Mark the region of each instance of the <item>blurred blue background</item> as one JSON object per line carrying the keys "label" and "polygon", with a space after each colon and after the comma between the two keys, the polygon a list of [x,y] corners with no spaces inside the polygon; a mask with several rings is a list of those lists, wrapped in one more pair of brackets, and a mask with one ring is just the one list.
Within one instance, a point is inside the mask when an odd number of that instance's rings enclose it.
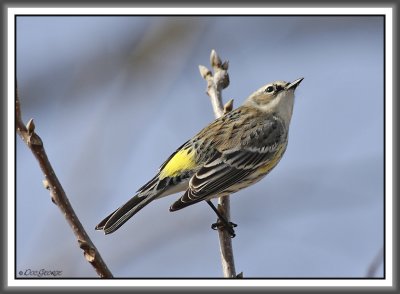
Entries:
{"label": "blurred blue background", "polygon": [[[115,233],[107,236],[93,230],[97,223],[126,200],[155,173],[161,163],[179,146],[214,118],[206,91],[206,84],[198,72],[199,63],[209,67],[209,53],[214,48],[224,60],[228,59],[231,84],[223,93],[224,101],[233,98],[237,108],[252,91],[271,81],[305,78],[297,90],[288,148],[280,164],[261,182],[231,197],[232,220],[238,224],[233,241],[236,269],[247,277],[365,277],[372,262],[383,246],[383,164],[384,114],[383,45],[384,17],[282,16],[220,17],[40,17],[18,16],[17,21],[17,75],[24,121],[33,118],[54,168],[77,214],[111,270],[116,277],[222,277],[217,233],[209,228],[217,218],[207,204],[201,203],[171,214],[167,209],[180,195],[170,196],[154,202],[139,213]],[[62,270],[62,277],[97,277],[92,268],[84,259],[70,228],[42,185],[43,176],[34,158],[21,140],[17,137],[17,271],[27,269]],[[383,277],[382,263],[374,276]]]}

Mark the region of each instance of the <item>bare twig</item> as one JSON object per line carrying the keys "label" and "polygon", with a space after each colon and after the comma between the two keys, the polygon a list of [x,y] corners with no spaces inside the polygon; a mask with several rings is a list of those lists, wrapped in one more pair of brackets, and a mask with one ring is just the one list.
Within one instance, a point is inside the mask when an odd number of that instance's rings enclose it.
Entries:
{"label": "bare twig", "polygon": [[[229,76],[227,71],[228,67],[228,61],[222,62],[215,50],[212,50],[210,56],[210,62],[214,72],[214,74],[204,66],[200,65],[199,68],[201,76],[207,81],[207,93],[210,98],[214,113],[216,118],[220,117],[225,113],[231,111],[233,107],[233,100],[228,101],[224,107],[222,100],[222,89],[226,88],[229,84]],[[224,277],[233,278],[237,277],[235,268],[231,236],[226,230],[219,228],[218,231],[219,235],[221,258]],[[230,219],[230,201],[229,196],[219,197],[218,204],[218,209],[223,216],[229,221]]]}
{"label": "bare twig", "polygon": [[100,254],[84,229],[73,209],[55,173],[49,161],[41,139],[35,132],[35,124],[31,118],[25,127],[24,122],[23,124],[21,113],[20,103],[18,95],[18,89],[16,89],[16,131],[21,138],[26,144],[36,158],[45,177],[43,181],[44,187],[50,191],[51,199],[59,208],[65,217],[68,223],[71,227],[78,241],[79,247],[83,250],[85,259],[93,266],[98,275],[102,278],[110,278],[114,277],[101,257]]}

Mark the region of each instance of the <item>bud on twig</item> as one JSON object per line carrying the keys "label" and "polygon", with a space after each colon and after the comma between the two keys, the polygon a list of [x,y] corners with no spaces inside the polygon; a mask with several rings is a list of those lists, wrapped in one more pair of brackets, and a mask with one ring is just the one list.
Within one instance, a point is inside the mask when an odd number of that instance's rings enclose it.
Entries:
{"label": "bud on twig", "polygon": [[216,84],[219,89],[224,89],[227,87],[228,87],[230,81],[229,80],[229,76],[227,72],[228,71],[223,70],[219,70],[214,73],[214,80]]}
{"label": "bud on twig", "polygon": [[86,241],[78,239],[78,243],[80,247],[84,252],[84,255],[87,261],[89,262],[93,262],[95,259],[96,252],[95,251]]}
{"label": "bud on twig", "polygon": [[50,185],[47,179],[44,179],[42,182],[45,189],[50,190]]}
{"label": "bud on twig", "polygon": [[225,114],[229,112],[233,109],[233,102],[234,100],[232,99],[228,101],[224,106],[224,114]]}
{"label": "bud on twig", "polygon": [[221,60],[216,51],[213,49],[210,55],[210,62],[211,66],[215,69],[216,68],[220,68],[221,66],[222,61]]}
{"label": "bud on twig", "polygon": [[199,70],[201,75],[203,79],[206,79],[207,76],[211,76],[211,71],[209,69],[202,65],[199,65]]}
{"label": "bud on twig", "polygon": [[33,133],[35,129],[35,125],[33,119],[30,119],[27,124],[26,127],[29,135],[33,134]]}
{"label": "bud on twig", "polygon": [[27,141],[26,141],[29,147],[30,146],[43,146],[43,142],[42,141],[38,135],[34,133],[30,133],[28,136]]}

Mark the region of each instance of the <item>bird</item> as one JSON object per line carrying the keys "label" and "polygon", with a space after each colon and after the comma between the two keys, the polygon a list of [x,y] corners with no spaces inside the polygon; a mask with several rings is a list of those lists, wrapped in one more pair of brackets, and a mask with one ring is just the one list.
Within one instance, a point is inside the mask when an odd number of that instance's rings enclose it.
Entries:
{"label": "bird", "polygon": [[299,78],[292,82],[276,81],[263,86],[254,92],[237,108],[216,119],[183,144],[165,160],[154,177],[140,188],[133,197],[102,220],[95,228],[107,234],[113,233],[144,207],[157,199],[180,192],[184,193],[170,206],[169,211],[176,211],[205,200],[217,214],[219,222],[213,224],[213,228],[224,226],[230,232],[231,238],[235,236],[233,228],[237,225],[227,221],[212,204],[211,199],[232,194],[261,180],[276,166],[284,154],[288,144],[289,127],[293,111],[295,90],[304,78]]}

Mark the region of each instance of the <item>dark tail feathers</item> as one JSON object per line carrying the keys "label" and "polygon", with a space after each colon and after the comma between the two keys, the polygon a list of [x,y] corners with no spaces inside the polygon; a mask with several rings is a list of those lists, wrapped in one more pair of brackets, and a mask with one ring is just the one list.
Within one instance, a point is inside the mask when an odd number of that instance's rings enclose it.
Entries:
{"label": "dark tail feathers", "polygon": [[159,195],[157,194],[149,196],[140,196],[136,195],[123,205],[117,209],[100,222],[95,228],[97,230],[103,230],[105,234],[109,234],[115,231],[120,227],[134,215],[144,207],[155,199]]}

